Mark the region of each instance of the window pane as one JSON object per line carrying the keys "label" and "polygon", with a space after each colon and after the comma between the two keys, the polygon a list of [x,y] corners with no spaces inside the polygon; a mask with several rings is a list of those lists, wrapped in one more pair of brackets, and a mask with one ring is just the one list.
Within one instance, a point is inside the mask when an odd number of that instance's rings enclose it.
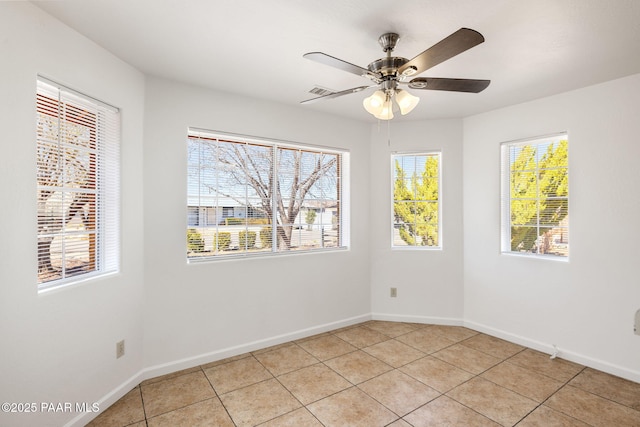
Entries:
{"label": "window pane", "polygon": [[[342,155],[305,148],[280,147],[277,143],[235,141],[199,131],[189,133],[188,154],[188,223],[192,230],[195,223],[195,209],[215,209],[216,221],[202,222],[202,211],[197,212],[200,226],[209,226],[211,230],[202,227],[186,232],[194,237],[202,236],[203,245],[187,247],[188,258],[274,251],[306,250],[328,247],[340,247],[340,186],[339,167]],[[215,147],[215,156],[211,160],[204,150],[197,148],[200,144]],[[203,179],[203,172],[207,173],[207,179]],[[276,230],[274,243],[273,224]],[[325,237],[330,231],[332,238]]]}
{"label": "window pane", "polygon": [[[503,221],[508,220],[508,224],[503,224],[503,251],[508,251],[560,256],[564,257],[568,256],[568,229],[569,223],[568,200],[568,144],[566,134],[558,137],[503,145],[503,157],[508,163],[503,166],[503,180],[508,179],[508,192],[502,195]],[[504,247],[506,242],[510,242],[508,247]]]}
{"label": "window pane", "polygon": [[398,247],[440,247],[439,226],[439,171],[440,154],[434,153],[432,154],[399,155],[393,156],[393,176],[394,190],[392,247]]}
{"label": "window pane", "polygon": [[511,198],[536,198],[538,195],[538,191],[537,172],[533,171],[528,172],[526,171],[520,171],[511,173]]}
{"label": "window pane", "polygon": [[62,284],[62,280],[92,272],[110,272],[118,269],[118,191],[119,119],[117,110],[39,79],[36,101],[37,109],[36,132],[37,136],[36,153],[37,180],[38,280],[41,289]]}
{"label": "window pane", "polygon": [[411,238],[411,236],[407,234],[408,232],[406,228],[404,223],[395,223],[393,230],[393,246],[411,246],[415,245],[415,240]]}
{"label": "window pane", "polygon": [[532,200],[512,199],[511,204],[511,223],[514,225],[534,225],[538,224],[538,200]]}
{"label": "window pane", "polygon": [[536,253],[536,241],[538,237],[538,229],[534,226],[513,226],[511,229],[511,250],[518,252],[532,252]]}
{"label": "window pane", "polygon": [[437,214],[432,221],[428,222],[420,222],[416,223],[415,227],[416,233],[416,244],[422,246],[438,246],[438,229]]}
{"label": "window pane", "polygon": [[400,224],[409,223],[416,223],[416,218],[415,205],[413,201],[400,201],[394,203],[394,212],[395,222]]}
{"label": "window pane", "polygon": [[540,213],[540,224],[542,225],[559,226],[562,220],[566,218],[568,214],[568,199],[547,199],[545,200],[541,200]]}

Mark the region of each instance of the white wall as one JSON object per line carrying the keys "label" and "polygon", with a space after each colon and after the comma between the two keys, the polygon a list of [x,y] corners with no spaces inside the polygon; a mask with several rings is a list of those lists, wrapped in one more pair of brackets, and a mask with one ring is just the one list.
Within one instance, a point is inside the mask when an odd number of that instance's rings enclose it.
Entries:
{"label": "white wall", "polygon": [[[563,356],[640,382],[640,336],[633,334],[633,315],[640,307],[640,283],[638,272],[638,250],[640,199],[640,145],[637,140],[640,133],[640,74],[595,86],[464,119],[464,244],[465,318],[469,325],[548,352],[557,344]],[[554,133],[569,132],[571,244],[569,263],[500,255],[499,147],[501,142]]]}
{"label": "white wall", "polygon": [[[0,164],[0,191],[2,203],[0,220],[0,402],[102,402],[104,408],[109,402],[109,392],[137,384],[136,376],[142,368],[143,231],[142,226],[142,155],[144,79],[141,74],[27,2],[1,2],[0,7],[0,82],[0,126],[2,130]],[[114,276],[44,294],[37,294],[35,150],[35,103],[36,77],[39,73],[61,83],[122,108],[122,271]],[[0,414],[0,425],[23,426],[58,426],[81,414],[73,413]],[[120,359],[115,359],[115,342],[126,339],[126,356]]]}
{"label": "white wall", "polygon": [[[370,214],[372,312],[375,318],[433,323],[461,324],[463,313],[462,249],[462,120],[453,119],[415,122],[391,122],[372,126],[371,141],[371,197],[369,210]],[[442,215],[442,250],[391,250],[391,196],[391,152],[441,151],[442,155],[442,180],[441,191]],[[390,298],[390,287],[397,287],[397,298]]]}
{"label": "white wall", "polygon": [[[370,312],[368,191],[369,165],[369,125],[295,108],[208,90],[149,77],[146,85],[144,176],[145,189],[144,210],[155,214],[145,216],[145,364],[151,376],[292,338],[298,334],[368,318]],[[238,260],[217,260],[209,263],[187,264],[185,247],[186,217],[186,133],[189,126],[206,129],[348,149],[351,153],[351,250]]]}
{"label": "white wall", "polygon": [[[387,129],[339,118],[152,78],[143,75],[26,2],[0,2],[0,86],[5,102],[1,103],[0,209],[0,402],[101,402],[103,409],[144,378],[368,318],[372,313],[376,318],[444,323],[460,323],[549,352],[555,343],[563,356],[640,382],[640,337],[633,335],[632,320],[640,300],[636,260],[640,210],[639,123],[640,75],[460,120],[391,123],[391,146],[387,145]],[[189,265],[185,261],[186,197],[186,129],[190,126],[349,149],[351,153],[351,250]],[[122,265],[120,274],[39,296],[36,289],[36,191],[34,182],[36,77],[38,73],[122,108]],[[571,259],[566,263],[499,255],[499,142],[568,130],[570,139]],[[443,150],[443,250],[424,252],[390,251],[390,155],[391,151]],[[15,415],[0,413],[0,425],[60,425],[73,420],[79,425],[92,416],[73,413]],[[115,360],[115,341],[126,339],[127,356]],[[398,286],[398,298],[389,298],[390,286]]]}

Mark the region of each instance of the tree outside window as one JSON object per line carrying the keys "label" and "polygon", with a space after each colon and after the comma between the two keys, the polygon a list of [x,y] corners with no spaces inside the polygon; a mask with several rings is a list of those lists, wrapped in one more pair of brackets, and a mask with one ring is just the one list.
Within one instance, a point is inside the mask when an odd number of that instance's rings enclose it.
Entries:
{"label": "tree outside window", "polygon": [[419,154],[410,154],[394,155],[392,160],[394,169],[393,180],[394,185],[393,194],[393,247],[436,248],[441,247],[440,236],[440,202],[439,198],[440,176],[440,153],[421,153]]}
{"label": "tree outside window", "polygon": [[[188,239],[194,240],[194,233],[199,233],[204,243],[204,249],[198,252],[187,250],[188,259],[218,256],[244,255],[252,253],[282,252],[344,247],[346,241],[343,228],[342,172],[346,153],[260,140],[226,136],[201,132],[190,132],[188,139],[188,209],[194,213],[197,206],[199,214],[207,219],[197,220],[191,215],[189,224],[199,224],[199,227],[190,226]],[[313,227],[309,227],[309,212],[314,212]]]}
{"label": "tree outside window", "polygon": [[548,255],[563,257],[569,257],[569,209],[568,140],[566,135],[559,136],[503,145],[503,251],[525,254]]}

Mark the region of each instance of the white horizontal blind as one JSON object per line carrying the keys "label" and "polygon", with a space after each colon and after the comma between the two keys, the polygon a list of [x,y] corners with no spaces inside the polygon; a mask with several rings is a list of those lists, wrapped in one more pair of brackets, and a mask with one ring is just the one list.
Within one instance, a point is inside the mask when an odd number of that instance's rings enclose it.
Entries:
{"label": "white horizontal blind", "polygon": [[349,153],[339,151],[269,140],[190,129],[188,134],[187,259],[201,260],[213,257],[240,256],[340,248],[348,246],[348,214],[344,196],[348,194],[345,185]]}
{"label": "white horizontal blind", "polygon": [[501,162],[502,188],[501,206],[502,210],[502,251],[527,255],[552,256],[566,259],[569,255],[569,183],[568,160],[568,138],[566,134],[502,144]]}
{"label": "white horizontal blind", "polygon": [[441,210],[440,191],[441,183],[440,179],[441,155],[439,152],[409,153],[392,155],[393,210],[392,215],[392,248],[408,248],[437,249],[441,248],[441,235],[440,214]]}
{"label": "white horizontal blind", "polygon": [[37,282],[41,290],[87,278],[99,274],[117,271],[119,267],[119,156],[120,122],[118,109],[39,77],[37,87],[36,105],[37,109],[37,219],[38,241],[37,247],[38,265]]}

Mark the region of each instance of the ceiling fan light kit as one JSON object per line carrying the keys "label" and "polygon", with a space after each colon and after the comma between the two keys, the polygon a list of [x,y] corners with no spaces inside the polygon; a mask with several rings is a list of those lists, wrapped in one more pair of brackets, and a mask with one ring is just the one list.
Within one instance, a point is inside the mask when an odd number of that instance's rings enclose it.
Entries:
{"label": "ceiling fan light kit", "polygon": [[363,104],[365,110],[377,118],[383,120],[389,120],[394,117],[393,112],[394,101],[399,108],[402,115],[406,115],[413,110],[420,100],[419,98],[402,89],[397,89],[394,91],[389,91],[385,92],[381,90],[375,91],[371,96],[364,99]]}
{"label": "ceiling fan light kit", "polygon": [[393,107],[390,94],[379,90],[363,100],[363,105],[365,110],[377,118],[383,120],[389,120],[393,118]]}
{"label": "ceiling fan light kit", "polygon": [[380,120],[389,120],[393,118],[394,104],[398,107],[402,115],[410,113],[421,99],[398,87],[400,85],[406,85],[412,89],[479,93],[489,85],[490,80],[461,79],[457,78],[438,78],[418,77],[408,81],[404,81],[409,77],[419,74],[446,60],[451,58],[483,42],[484,38],[479,32],[466,28],[462,28],[452,34],[410,60],[400,57],[392,57],[391,53],[399,40],[399,35],[395,33],[385,33],[377,39],[387,56],[370,63],[367,68],[355,65],[321,52],[309,52],[304,57],[369,79],[376,84],[369,86],[361,86],[302,101],[303,104],[337,97],[357,92],[377,86],[378,88],[372,95],[362,100],[365,110]]}
{"label": "ceiling fan light kit", "polygon": [[376,90],[372,95],[368,97],[363,100],[363,105],[366,111],[373,115],[374,115],[380,112],[387,100],[387,96],[386,93],[380,90]]}
{"label": "ceiling fan light kit", "polygon": [[395,95],[395,99],[400,109],[402,115],[405,115],[409,113],[416,107],[420,100],[420,98],[412,95],[408,92],[402,89],[397,89]]}

